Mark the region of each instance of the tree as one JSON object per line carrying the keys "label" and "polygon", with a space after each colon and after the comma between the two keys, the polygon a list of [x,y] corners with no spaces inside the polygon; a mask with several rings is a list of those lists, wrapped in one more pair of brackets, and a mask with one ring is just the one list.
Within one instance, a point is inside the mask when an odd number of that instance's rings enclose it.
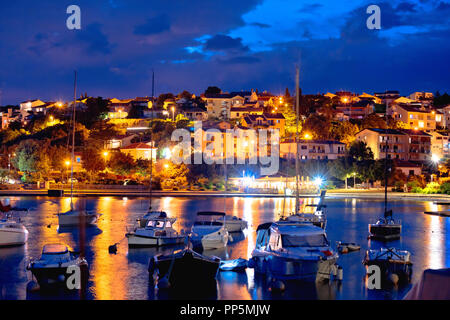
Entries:
{"label": "tree", "polygon": [[363,119],[361,125],[361,130],[368,128],[375,128],[382,129],[386,129],[386,121],[385,119],[378,116],[377,114],[373,113],[371,114],[370,114]]}
{"label": "tree", "polygon": [[108,107],[109,101],[104,99],[101,96],[96,98],[88,98],[86,101],[86,106],[87,106],[86,110],[81,111],[77,111],[76,116],[76,121],[82,123],[85,127],[89,129],[100,119],[105,118],[108,111]]}
{"label": "tree", "polygon": [[220,94],[222,91],[219,87],[215,86],[210,86],[204,91],[205,95],[210,94],[214,95],[215,94]]}
{"label": "tree", "polygon": [[158,108],[163,108],[164,106],[164,102],[169,99],[175,99],[175,96],[171,93],[163,93],[165,94],[160,94],[156,101],[156,104]]}
{"label": "tree", "polygon": [[302,137],[306,133],[310,134],[315,139],[329,139],[331,123],[327,118],[321,115],[311,114],[306,120],[303,125],[302,132]]}
{"label": "tree", "polygon": [[102,156],[100,150],[92,146],[88,146],[83,149],[82,153],[82,157],[83,161],[82,163],[83,167],[88,173],[89,178],[92,179],[92,176],[96,175],[99,172],[105,170],[106,166],[105,160]]}
{"label": "tree", "polygon": [[364,141],[354,141],[351,145],[348,152],[349,156],[353,158],[354,160],[358,161],[373,160],[374,156],[372,150],[367,145]]}
{"label": "tree", "polygon": [[108,165],[115,174],[120,175],[128,175],[134,167],[135,163],[133,158],[129,155],[119,151],[117,152],[113,152],[108,163]]}
{"label": "tree", "polygon": [[48,176],[50,169],[50,160],[47,152],[48,146],[40,141],[32,140],[31,139],[20,142],[16,150],[16,155],[12,161],[14,166],[20,171],[25,172],[24,179],[29,180],[27,174],[34,176],[38,179],[40,179],[44,176]]}
{"label": "tree", "polygon": [[358,133],[359,129],[357,125],[352,123],[349,121],[336,121],[331,123],[330,134],[330,138],[345,143],[348,147],[356,138],[356,134]]}
{"label": "tree", "polygon": [[288,88],[286,86],[284,97],[288,99],[291,97],[290,93]]}
{"label": "tree", "polygon": [[352,176],[356,169],[353,162],[352,163],[351,158],[347,157],[342,157],[335,160],[329,162],[328,165],[329,172],[335,177],[341,180],[345,180],[345,189],[349,188],[348,187],[347,179]]}

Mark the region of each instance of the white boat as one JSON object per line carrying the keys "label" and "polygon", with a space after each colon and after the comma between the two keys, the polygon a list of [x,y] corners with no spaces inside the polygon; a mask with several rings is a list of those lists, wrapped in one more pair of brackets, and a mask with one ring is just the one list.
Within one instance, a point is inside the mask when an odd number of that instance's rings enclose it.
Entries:
{"label": "white boat", "polygon": [[9,246],[18,246],[23,245],[27,242],[28,238],[28,231],[23,224],[7,218],[0,221],[0,247]]}
{"label": "white boat", "polygon": [[88,225],[94,225],[98,220],[101,214],[97,213],[93,211],[79,210],[70,210],[63,213],[57,213],[59,226],[62,227],[77,226],[81,224]]}
{"label": "white boat", "polygon": [[195,221],[191,231],[190,239],[194,247],[200,247],[200,246],[204,249],[215,249],[227,246],[230,236],[228,231],[225,227],[224,218],[225,214],[221,212],[198,212],[196,221]]}
{"label": "white boat", "polygon": [[240,232],[244,230],[248,226],[247,222],[238,217],[229,215],[225,215],[224,217],[225,221],[225,227],[228,231],[229,232]]}
{"label": "white boat", "polygon": [[85,259],[70,251],[67,246],[60,244],[48,244],[43,247],[40,259],[32,260],[27,267],[32,273],[41,288],[57,285],[65,285],[67,280],[74,271],[68,272],[68,267],[72,266],[76,266],[80,268],[81,281],[86,281],[89,275],[88,265]]}
{"label": "white boat", "polygon": [[177,218],[168,218],[164,215],[159,217],[148,220],[146,227],[142,228],[141,227],[135,228],[135,230],[126,234],[128,241],[129,247],[150,246],[161,246],[181,244],[185,242],[186,236],[178,233],[173,227],[173,225]]}
{"label": "white boat", "polygon": [[167,216],[166,212],[162,211],[148,211],[145,215],[137,219],[137,220],[139,227],[144,228],[147,226],[149,220],[161,217],[167,217]]}
{"label": "white boat", "polygon": [[257,230],[257,235],[256,246],[252,253],[252,257],[249,262],[249,267],[253,267],[257,273],[266,275],[278,280],[313,280],[318,281],[329,280],[333,277],[338,277],[339,268],[336,264],[338,254],[332,250],[326,236],[325,230],[312,224],[284,223],[267,223],[259,226]]}
{"label": "white boat", "polygon": [[326,214],[326,205],[323,203],[325,198],[326,190],[322,190],[318,204],[310,204],[306,206],[303,212],[299,212],[289,215],[285,217],[281,217],[279,221],[281,222],[296,223],[307,223],[312,224],[321,228],[324,229],[326,228],[327,219]]}

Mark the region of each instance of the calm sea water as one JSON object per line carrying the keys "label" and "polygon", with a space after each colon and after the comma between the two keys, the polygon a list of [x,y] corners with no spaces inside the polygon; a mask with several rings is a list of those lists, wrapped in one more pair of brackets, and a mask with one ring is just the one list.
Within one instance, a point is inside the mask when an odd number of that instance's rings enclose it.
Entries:
{"label": "calm sea water", "polygon": [[[161,249],[152,248],[129,249],[124,235],[138,217],[147,211],[148,199],[109,197],[75,199],[76,206],[99,210],[103,215],[97,227],[87,228],[83,237],[77,229],[58,230],[56,213],[67,210],[70,204],[69,198],[25,197],[9,197],[11,203],[16,206],[33,208],[28,214],[22,216],[22,220],[30,232],[27,246],[11,248],[0,248],[0,299],[80,299],[79,293],[65,294],[50,294],[26,289],[32,278],[25,268],[31,257],[39,257],[44,243],[63,243],[76,250],[80,250],[80,243],[84,244],[86,255],[90,268],[90,277],[85,299],[168,299],[176,297],[210,299],[401,299],[410,287],[387,291],[367,290],[365,284],[365,269],[362,264],[365,249],[381,247],[380,243],[367,240],[367,224],[376,220],[383,210],[383,200],[327,199],[328,211],[328,238],[333,245],[336,241],[355,242],[362,246],[361,251],[342,255],[337,262],[344,268],[344,279],[341,284],[334,283],[318,285],[311,283],[289,283],[282,294],[271,294],[262,278],[255,277],[252,268],[243,273],[221,272],[218,277],[217,288],[210,292],[203,292],[199,297],[195,291],[178,293],[175,297],[170,293],[160,292],[150,284],[147,269],[150,256],[163,252],[169,253],[175,248]],[[290,212],[294,205],[293,199],[267,198],[251,198],[231,197],[227,199],[210,197],[190,199],[183,197],[164,197],[154,199],[153,208],[164,210],[171,216],[178,218],[175,228],[189,230],[198,210],[225,210],[229,213],[243,218],[249,222],[249,228],[242,233],[233,235],[233,242],[224,250],[204,251],[205,255],[215,255],[224,259],[249,258],[254,247],[256,235],[255,230],[259,224],[275,220],[283,210]],[[422,214],[426,210],[445,210],[429,201],[391,201],[389,205],[393,210],[395,218],[403,221],[402,239],[388,244],[412,252],[414,267],[412,283],[417,283],[424,269],[450,267],[450,219]],[[119,242],[117,254],[109,254],[107,246]],[[303,199],[303,203],[311,203],[317,199]]]}

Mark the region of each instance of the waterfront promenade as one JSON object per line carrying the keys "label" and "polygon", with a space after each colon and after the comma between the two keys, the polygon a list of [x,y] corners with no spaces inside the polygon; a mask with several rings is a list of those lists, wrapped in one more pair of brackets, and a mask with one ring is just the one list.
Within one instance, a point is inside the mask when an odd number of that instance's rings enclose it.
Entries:
{"label": "waterfront promenade", "polygon": [[[205,191],[193,190],[165,191],[157,190],[152,192],[153,196],[158,197],[209,197],[252,197],[275,198],[283,198],[285,194],[265,193],[226,192],[220,191]],[[149,195],[149,190],[144,188],[139,189],[119,186],[112,188],[105,187],[93,189],[75,188],[73,192],[75,196],[103,196],[126,197],[145,197]],[[384,189],[334,189],[327,191],[327,198],[333,198],[384,199]],[[425,194],[397,192],[388,192],[388,196],[389,200],[431,200],[440,201],[438,200],[450,201],[450,195],[440,194]],[[48,196],[48,189],[10,189],[8,190],[0,190],[0,196]],[[300,193],[300,197],[304,198],[311,197],[317,197],[318,193]],[[70,195],[70,189],[64,188],[64,196]],[[286,197],[295,197],[295,194],[291,195],[286,195]]]}

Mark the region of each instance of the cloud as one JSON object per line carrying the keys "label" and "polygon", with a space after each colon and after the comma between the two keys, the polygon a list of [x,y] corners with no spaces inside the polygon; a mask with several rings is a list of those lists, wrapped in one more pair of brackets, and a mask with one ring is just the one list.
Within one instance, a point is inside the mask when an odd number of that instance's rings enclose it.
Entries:
{"label": "cloud", "polygon": [[252,64],[257,63],[261,61],[258,57],[250,56],[239,56],[224,60],[221,60],[222,63],[227,64]]}
{"label": "cloud", "polygon": [[253,26],[261,28],[270,28],[271,26],[271,25],[263,23],[255,22],[251,23],[248,25]]}
{"label": "cloud", "polygon": [[76,38],[80,43],[84,45],[87,52],[94,54],[100,53],[101,54],[110,54],[114,46],[109,41],[107,36],[102,32],[100,23],[91,23],[85,28],[76,32]]}
{"label": "cloud", "polygon": [[134,29],[134,34],[137,35],[143,35],[145,36],[157,34],[170,30],[171,25],[169,17],[165,14],[162,14],[155,17],[147,19],[146,23],[145,23],[141,25],[137,25]]}
{"label": "cloud", "polygon": [[407,2],[401,2],[396,8],[397,11],[408,12],[416,12],[415,6],[416,6],[415,4]]}
{"label": "cloud", "polygon": [[208,39],[205,44],[205,49],[214,51],[233,50],[248,50],[248,48],[243,46],[242,42],[242,38],[233,38],[229,36],[221,34],[218,34]]}

